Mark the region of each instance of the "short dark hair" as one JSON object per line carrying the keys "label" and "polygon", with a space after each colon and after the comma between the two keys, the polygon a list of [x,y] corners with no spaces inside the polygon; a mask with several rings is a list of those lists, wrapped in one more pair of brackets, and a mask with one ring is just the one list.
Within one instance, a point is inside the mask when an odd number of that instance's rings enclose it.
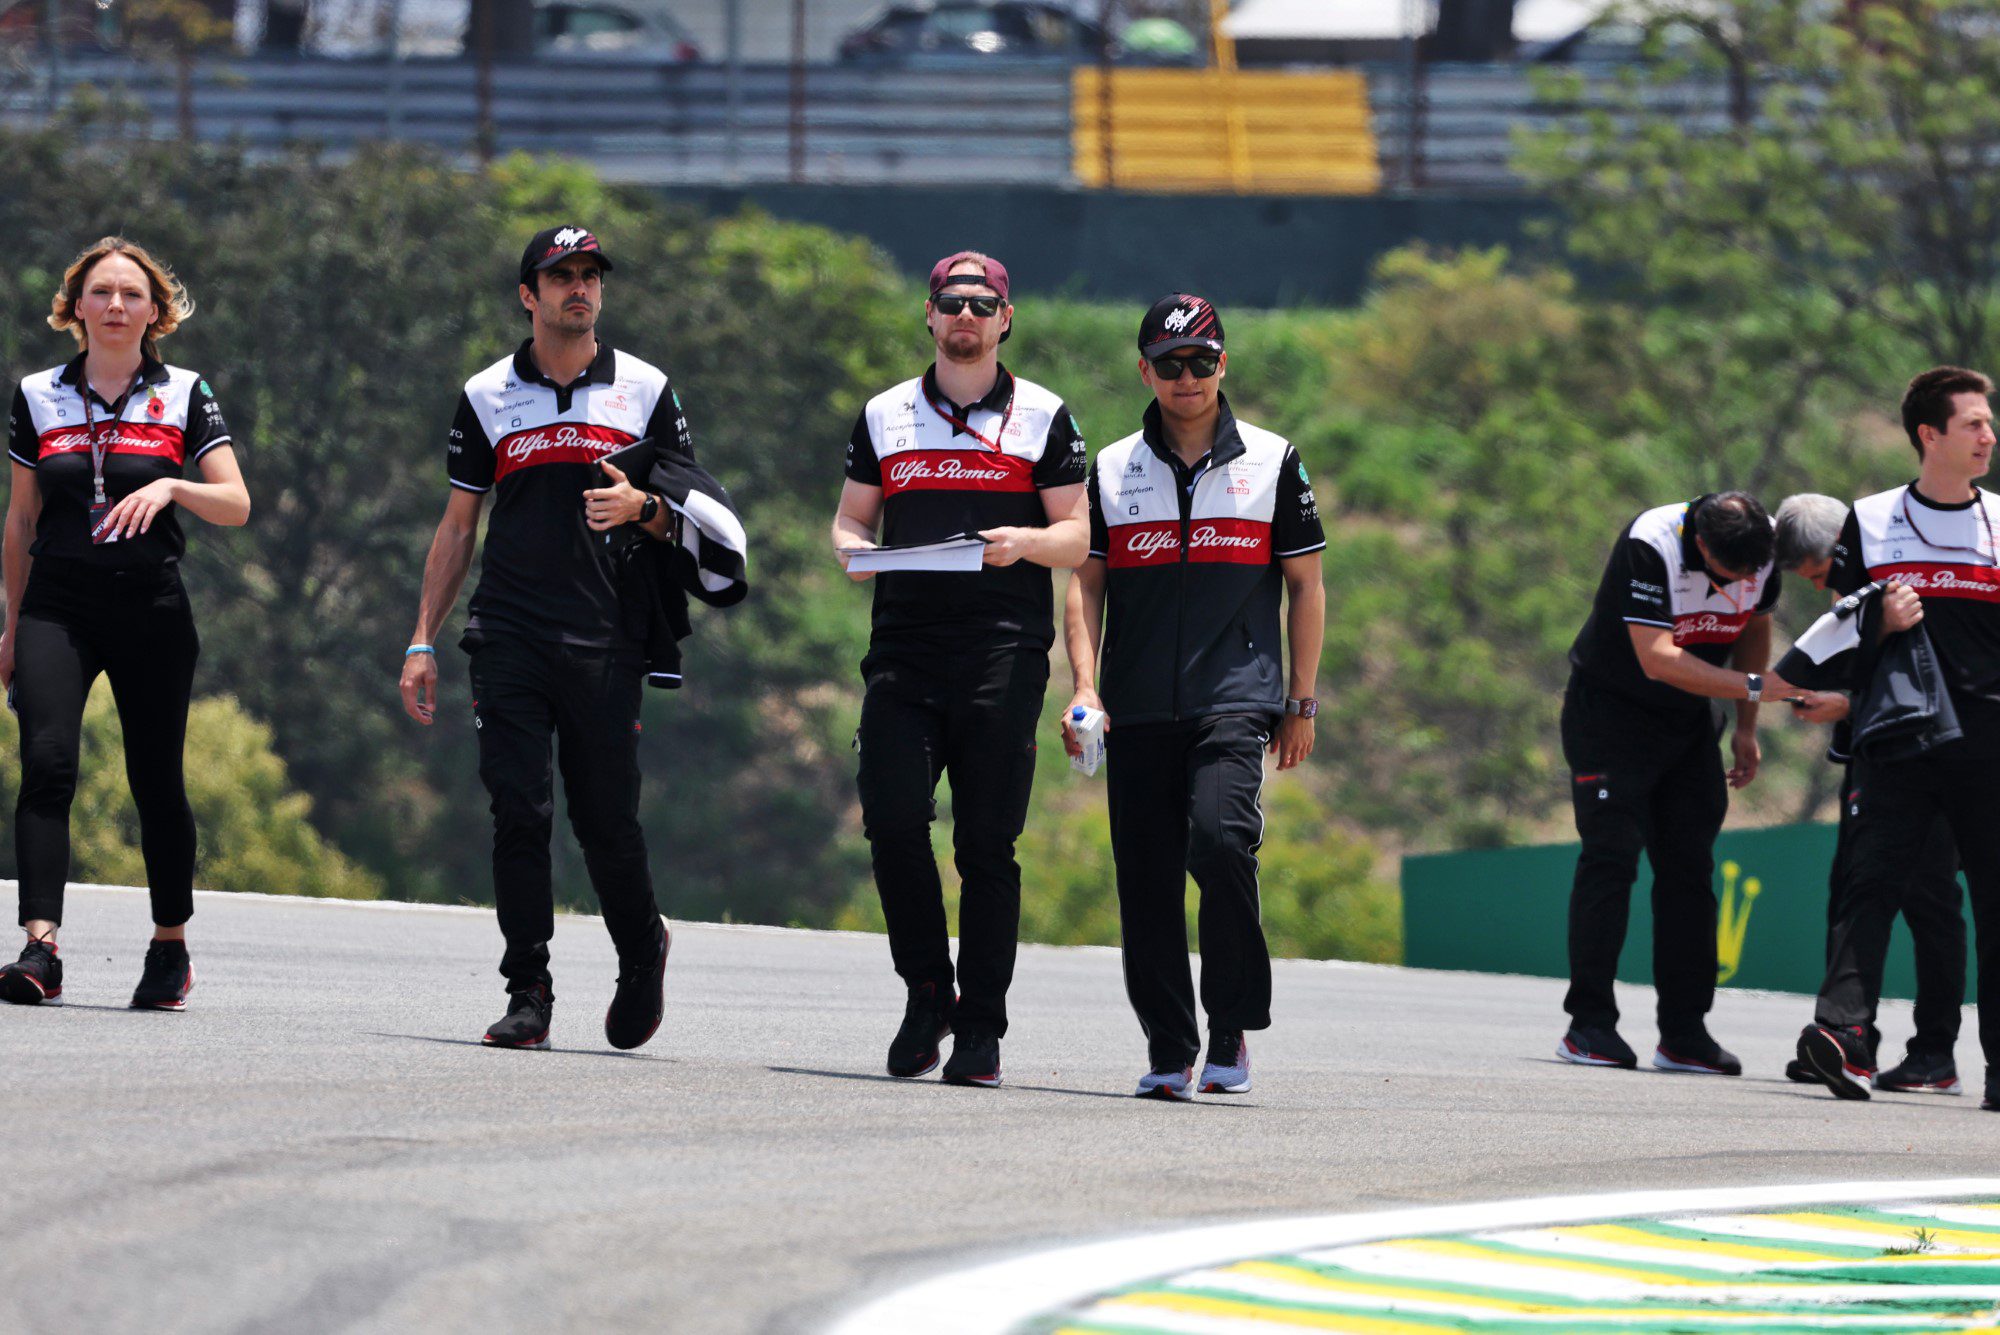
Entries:
{"label": "short dark hair", "polygon": [[1925,454],[1918,428],[1924,425],[1941,432],[1947,427],[1953,414],[1955,397],[1963,392],[1991,396],[1994,392],[1994,382],[1983,373],[1956,366],[1939,366],[1917,375],[1908,384],[1901,405],[1902,422],[1911,443],[1921,460]]}
{"label": "short dark hair", "polygon": [[1754,497],[1743,491],[1725,491],[1707,498],[1695,511],[1692,517],[1696,534],[1706,547],[1709,557],[1732,572],[1743,574],[1753,573],[1772,560],[1775,544],[1774,528],[1768,513]]}

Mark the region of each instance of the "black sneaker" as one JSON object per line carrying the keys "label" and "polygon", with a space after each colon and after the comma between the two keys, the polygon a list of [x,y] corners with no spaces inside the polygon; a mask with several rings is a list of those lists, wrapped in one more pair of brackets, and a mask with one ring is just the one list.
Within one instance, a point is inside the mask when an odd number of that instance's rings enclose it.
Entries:
{"label": "black sneaker", "polygon": [[53,941],[30,940],[17,960],[0,968],[0,1001],[21,1005],[62,1004],[62,964]]}
{"label": "black sneaker", "polygon": [[604,1026],[606,1038],[612,1047],[621,1050],[637,1049],[651,1039],[660,1027],[664,1012],[664,974],[671,945],[671,934],[662,918],[655,957],[638,967],[621,965],[614,995],[605,1015]]}
{"label": "black sneaker", "polygon": [[998,1037],[987,1031],[958,1031],[955,1038],[953,1054],[945,1064],[942,1077],[947,1084],[996,1088],[1002,1083]]}
{"label": "black sneaker", "polygon": [[2000,1080],[1996,1080],[1993,1075],[1989,1074],[1980,1106],[1981,1110],[1987,1111],[2000,1112]]}
{"label": "black sneaker", "polygon": [[1865,1030],[1859,1026],[1834,1027],[1811,1025],[1803,1030],[1797,1046],[1798,1060],[1838,1097],[1846,1100],[1865,1101],[1871,1097],[1868,1083],[1874,1074],[1869,1056]]}
{"label": "black sneaker", "polygon": [[1652,1058],[1652,1067],[1664,1071],[1732,1076],[1740,1076],[1743,1070],[1740,1060],[1722,1047],[1704,1029],[1670,1039],[1663,1036]]}
{"label": "black sneaker", "polygon": [[1793,1082],[1815,1084],[1821,1083],[1818,1076],[1814,1073],[1801,1061],[1795,1058],[1787,1063],[1784,1069],[1785,1078]]}
{"label": "black sneaker", "polygon": [[549,1038],[552,1014],[552,999],[548,987],[539,982],[523,990],[511,992],[507,1014],[487,1030],[482,1040],[483,1045],[505,1048],[524,1049],[547,1049],[550,1045]]}
{"label": "black sneaker", "polygon": [[935,982],[909,987],[905,1014],[901,1026],[888,1051],[887,1070],[890,1075],[901,1078],[915,1078],[926,1074],[939,1065],[941,1039],[951,1032],[956,1006],[956,995],[948,992],[940,998]]}
{"label": "black sneaker", "polygon": [[1886,1091],[1959,1095],[1962,1090],[1953,1059],[1949,1054],[1930,1054],[1910,1051],[1899,1065],[1878,1073],[1873,1080],[1874,1089]]}
{"label": "black sneaker", "polygon": [[1560,1059],[1574,1064],[1634,1069],[1638,1066],[1636,1054],[1613,1029],[1578,1026],[1572,1026],[1559,1043],[1556,1054]]}
{"label": "black sneaker", "polygon": [[154,940],[148,946],[140,980],[130,1001],[130,1008],[170,1011],[183,1011],[186,1007],[186,998],[194,985],[194,974],[185,941],[176,940]]}

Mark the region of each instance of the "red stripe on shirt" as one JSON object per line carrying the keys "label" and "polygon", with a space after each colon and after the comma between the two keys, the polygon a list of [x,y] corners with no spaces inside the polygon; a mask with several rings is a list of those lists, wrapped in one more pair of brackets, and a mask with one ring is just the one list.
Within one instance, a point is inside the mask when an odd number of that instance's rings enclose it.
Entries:
{"label": "red stripe on shirt", "polygon": [[2000,602],[2000,569],[1940,562],[1901,562],[1869,567],[1870,578],[1878,580],[1896,579],[1924,597],[1962,598],[1990,602]]}
{"label": "red stripe on shirt", "polygon": [[[109,442],[109,454],[165,459],[176,465],[183,463],[184,449],[183,429],[179,426],[147,423],[120,422],[98,424],[99,443]],[[66,425],[43,432],[39,437],[39,458],[71,453],[89,453],[91,449],[90,437],[86,427]]]}
{"label": "red stripe on shirt", "polygon": [[585,423],[556,423],[512,433],[502,438],[495,450],[496,462],[495,481],[523,468],[560,463],[593,463],[638,438],[634,434],[610,427]]}
{"label": "red stripe on shirt", "polygon": [[987,450],[899,450],[881,463],[884,496],[917,490],[938,491],[1034,492],[1033,463],[1028,459]]}
{"label": "red stripe on shirt", "polygon": [[[1261,565],[1272,562],[1269,523],[1239,519],[1198,519],[1190,524],[1187,560],[1191,563],[1227,563]],[[1117,525],[1110,530],[1110,550],[1106,557],[1109,568],[1129,568],[1155,566],[1176,562],[1181,558],[1180,522],[1171,520],[1148,523]]]}
{"label": "red stripe on shirt", "polygon": [[1676,645],[1699,644],[1731,644],[1739,637],[1751,614],[1748,610],[1740,612],[1725,613],[1707,612],[1677,615],[1674,619],[1673,638]]}

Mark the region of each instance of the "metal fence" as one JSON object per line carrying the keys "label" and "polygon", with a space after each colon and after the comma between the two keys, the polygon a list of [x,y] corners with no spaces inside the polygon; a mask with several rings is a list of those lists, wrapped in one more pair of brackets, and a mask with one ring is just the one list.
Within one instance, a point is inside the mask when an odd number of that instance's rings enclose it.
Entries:
{"label": "metal fence", "polygon": [[[0,125],[39,125],[52,107],[85,93],[134,113],[142,132],[165,138],[188,128],[200,139],[238,141],[255,154],[312,142],[339,156],[368,140],[393,139],[424,144],[469,161],[485,150],[569,154],[589,160],[611,179],[658,184],[1078,184],[1073,171],[1071,70],[1059,64],[925,71],[755,64],[732,71],[716,64],[501,63],[484,82],[474,63],[255,59],[198,62],[183,88],[173,68],[100,57],[66,62],[58,77],[30,64],[0,87]],[[1605,104],[1616,72],[1595,72],[1575,105],[1549,106],[1520,67],[1442,67],[1368,70],[1370,115],[1385,193],[1517,193],[1525,187],[1510,166],[1515,132]],[[1724,94],[1712,85],[1690,84],[1650,95],[1648,113],[1719,125],[1725,113]]]}
{"label": "metal fence", "polygon": [[[1618,89],[1621,73],[1617,68],[1582,69],[1582,94],[1575,102],[1552,104],[1539,96],[1532,72],[1520,66],[1450,66],[1381,68],[1370,72],[1370,102],[1384,189],[1392,192],[1519,193],[1525,185],[1511,167],[1515,136],[1522,129],[1542,129],[1600,107],[1625,105]],[[1727,121],[1727,95],[1721,84],[1691,81],[1643,93],[1645,115],[1672,118],[1684,125],[1716,130]]]}
{"label": "metal fence", "polygon": [[142,132],[163,138],[181,132],[184,111],[197,138],[239,142],[255,154],[311,142],[338,156],[367,141],[390,139],[423,144],[469,160],[482,150],[561,153],[588,159],[612,179],[671,184],[746,182],[1065,182],[1070,176],[1070,91],[1068,69],[945,72],[865,71],[835,67],[743,66],[736,76],[716,65],[497,64],[485,89],[473,63],[271,60],[205,61],[194,66],[187,107],[172,68],[97,58],[69,63],[52,90],[45,72],[0,91],[0,124],[41,124],[53,102],[74,103],[81,94],[134,115]]}

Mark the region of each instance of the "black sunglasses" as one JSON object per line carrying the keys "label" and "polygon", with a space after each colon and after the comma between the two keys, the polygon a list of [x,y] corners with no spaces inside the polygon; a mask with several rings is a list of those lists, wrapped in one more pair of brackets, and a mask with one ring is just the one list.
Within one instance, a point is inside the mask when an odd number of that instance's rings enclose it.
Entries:
{"label": "black sunglasses", "polygon": [[1180,379],[1184,369],[1191,371],[1197,379],[1207,379],[1216,374],[1220,364],[1219,355],[1197,355],[1184,358],[1165,356],[1149,361],[1154,373],[1160,378],[1171,381]]}
{"label": "black sunglasses", "polygon": [[969,296],[939,293],[931,298],[933,308],[940,313],[949,316],[958,315],[969,307],[975,316],[981,318],[990,318],[997,315],[1003,303],[999,297]]}

